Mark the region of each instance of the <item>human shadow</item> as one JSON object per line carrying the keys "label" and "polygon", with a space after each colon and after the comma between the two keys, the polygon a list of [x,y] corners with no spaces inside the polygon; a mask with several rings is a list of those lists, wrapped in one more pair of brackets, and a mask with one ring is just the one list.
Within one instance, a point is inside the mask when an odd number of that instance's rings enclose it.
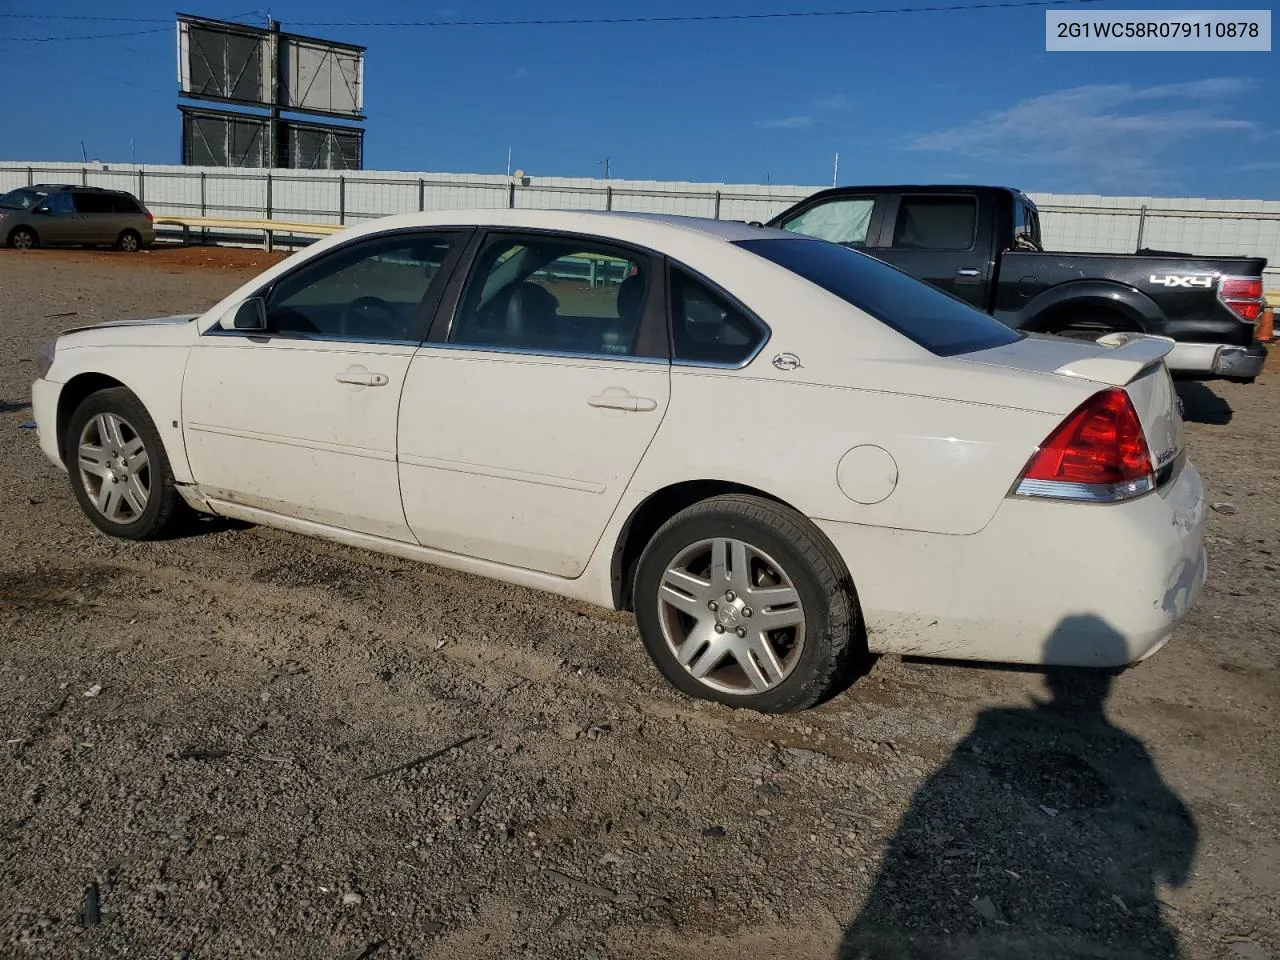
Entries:
{"label": "human shadow", "polygon": [[[1050,697],[1029,708],[991,708],[980,713],[972,730],[947,761],[916,793],[889,846],[864,907],[846,929],[836,960],[1084,960],[1173,960],[1182,956],[1177,935],[1163,916],[1157,885],[1183,886],[1189,879],[1198,841],[1198,829],[1187,807],[1162,779],[1142,742],[1111,723],[1103,710],[1115,671],[1053,668],[1045,673]],[[1123,651],[1123,639],[1101,619],[1090,615],[1065,618],[1045,644],[1049,658],[1090,645],[1095,656]]]}

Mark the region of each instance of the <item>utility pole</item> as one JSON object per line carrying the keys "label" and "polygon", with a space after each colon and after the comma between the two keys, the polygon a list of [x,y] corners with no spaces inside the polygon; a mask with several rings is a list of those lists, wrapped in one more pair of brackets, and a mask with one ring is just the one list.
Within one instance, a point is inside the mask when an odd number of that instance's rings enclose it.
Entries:
{"label": "utility pole", "polygon": [[607,180],[610,178],[610,157],[606,156],[603,161],[604,179]]}
{"label": "utility pole", "polygon": [[271,89],[266,166],[270,168],[279,166],[279,154],[281,145],[280,98],[282,87],[280,76],[280,23],[268,14],[269,45],[268,49],[270,62],[269,71]]}
{"label": "utility pole", "polygon": [[509,180],[511,176],[512,166],[512,149],[509,145],[508,151],[507,164],[507,176]]}
{"label": "utility pole", "polygon": [[839,154],[837,151],[834,157],[832,187],[838,186],[837,185],[839,162]]}

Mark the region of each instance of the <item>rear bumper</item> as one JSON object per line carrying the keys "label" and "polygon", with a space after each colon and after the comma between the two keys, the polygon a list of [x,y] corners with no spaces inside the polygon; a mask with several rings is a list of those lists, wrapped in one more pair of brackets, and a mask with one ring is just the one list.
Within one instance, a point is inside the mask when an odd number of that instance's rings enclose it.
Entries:
{"label": "rear bumper", "polygon": [[1267,356],[1266,348],[1259,341],[1246,346],[1223,344],[1178,342],[1164,360],[1171,372],[1204,375],[1237,379],[1254,379],[1261,373]]}
{"label": "rear bumper", "polygon": [[984,661],[1067,666],[1119,667],[1145,659],[1162,646],[1197,599],[1207,574],[1203,538],[1206,507],[1202,481],[1190,461],[1164,490],[1121,504],[1101,505],[1009,498],[982,532],[967,536],[939,535],[818,521],[846,561],[859,594],[872,652]]}

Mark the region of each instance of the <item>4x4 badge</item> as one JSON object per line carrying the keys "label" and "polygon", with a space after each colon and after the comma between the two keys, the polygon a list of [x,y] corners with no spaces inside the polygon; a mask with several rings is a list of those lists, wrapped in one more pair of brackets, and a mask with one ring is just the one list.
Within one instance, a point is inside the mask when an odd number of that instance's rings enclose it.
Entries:
{"label": "4x4 badge", "polygon": [[773,365],[778,369],[784,371],[792,371],[802,366],[798,356],[789,352],[784,352],[775,356],[772,361]]}

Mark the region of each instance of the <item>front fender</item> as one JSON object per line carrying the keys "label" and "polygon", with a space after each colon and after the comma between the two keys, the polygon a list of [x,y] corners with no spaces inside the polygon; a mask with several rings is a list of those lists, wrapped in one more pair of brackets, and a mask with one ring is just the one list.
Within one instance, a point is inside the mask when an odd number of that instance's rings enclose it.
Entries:
{"label": "front fender", "polygon": [[1149,296],[1129,285],[1109,280],[1088,279],[1065,282],[1043,291],[1032,299],[1018,315],[1014,326],[1020,329],[1040,331],[1046,316],[1077,306],[1083,314],[1092,308],[1122,314],[1145,333],[1158,333],[1163,326],[1165,319],[1162,310]]}

